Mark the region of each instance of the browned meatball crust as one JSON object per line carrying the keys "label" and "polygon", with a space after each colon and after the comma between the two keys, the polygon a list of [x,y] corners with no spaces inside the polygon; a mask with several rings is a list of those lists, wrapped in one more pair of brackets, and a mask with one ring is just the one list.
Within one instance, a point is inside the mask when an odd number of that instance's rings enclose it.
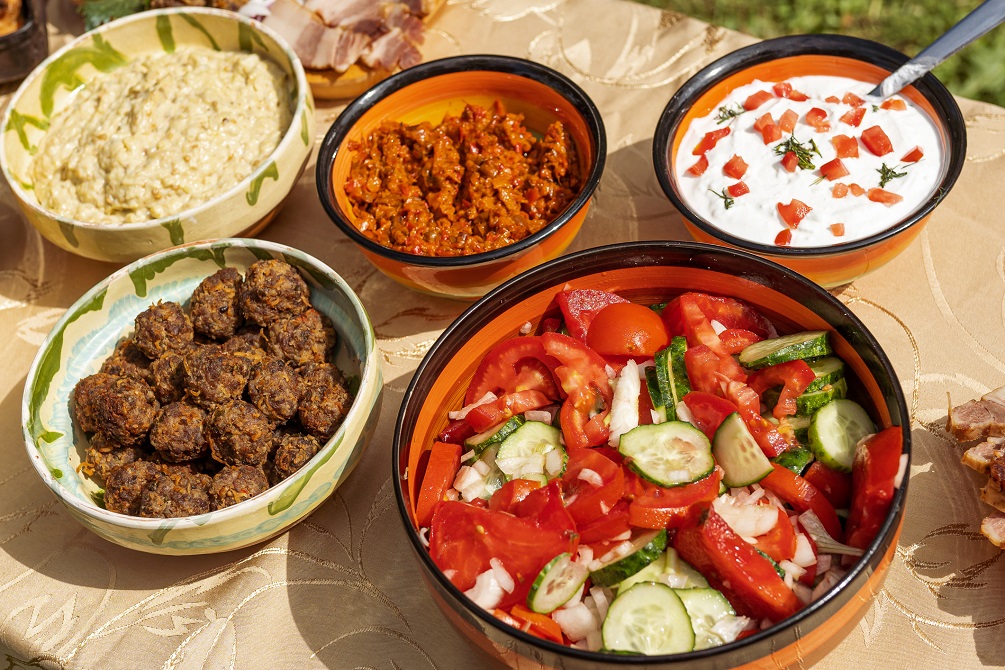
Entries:
{"label": "browned meatball crust", "polygon": [[162,471],[159,466],[151,462],[143,460],[139,460],[121,466],[112,470],[106,479],[105,486],[104,502],[107,509],[114,512],[136,516],[140,508],[140,499],[142,492],[147,485],[162,475]]}
{"label": "browned meatball crust", "polygon": [[85,460],[79,467],[80,471],[89,476],[95,475],[104,480],[108,479],[112,471],[121,466],[138,461],[147,456],[147,452],[140,447],[132,446],[108,450],[103,450],[93,442],[86,452]]}
{"label": "browned meatball crust", "polygon": [[321,446],[317,439],[310,435],[287,433],[280,440],[273,457],[273,471],[278,481],[288,478],[300,469],[320,451]]}
{"label": "browned meatball crust", "polygon": [[300,314],[310,307],[309,298],[309,290],[306,283],[296,270],[290,264],[277,260],[262,260],[256,262],[249,267],[240,291],[240,306],[242,315],[246,320],[265,326],[278,319]]}
{"label": "browned meatball crust", "polygon": [[150,384],[159,402],[163,405],[180,400],[184,394],[184,364],[185,353],[174,351],[164,353],[150,364]]}
{"label": "browned meatball crust", "polygon": [[183,470],[176,470],[169,473],[164,473],[146,485],[140,495],[138,515],[142,517],[155,518],[174,518],[211,512],[209,489],[212,479],[207,475],[190,473]]}
{"label": "browned meatball crust", "polygon": [[254,368],[248,382],[248,394],[251,401],[267,418],[276,423],[282,423],[296,414],[301,389],[300,378],[295,368],[283,360],[267,357]]}
{"label": "browned meatball crust", "polygon": [[183,365],[185,382],[186,397],[196,404],[206,408],[225,403],[242,395],[252,368],[252,362],[246,358],[224,350],[218,345],[206,345],[189,352],[185,357]]}
{"label": "browned meatball crust", "polygon": [[115,382],[118,376],[103,372],[99,372],[79,380],[73,390],[73,410],[76,423],[83,431],[90,433],[97,431],[96,409],[100,401],[100,395]]}
{"label": "browned meatball crust", "polygon": [[203,457],[208,453],[208,444],[204,436],[205,412],[201,409],[185,402],[174,402],[164,407],[152,425],[149,436],[151,445],[165,461],[175,463],[190,461]]}
{"label": "browned meatball crust", "polygon": [[209,488],[210,499],[213,509],[221,509],[243,501],[265,491],[269,488],[269,483],[261,468],[249,465],[225,466],[215,475]]}
{"label": "browned meatball crust", "polygon": [[191,320],[195,331],[215,340],[225,340],[233,336],[241,324],[242,320],[238,303],[238,296],[243,280],[236,268],[226,267],[204,279],[193,292],[190,303]]}
{"label": "browned meatball crust", "polygon": [[151,379],[151,361],[136,345],[132,339],[126,337],[117,344],[114,351],[102,364],[100,371],[118,376],[131,376],[149,383]]}
{"label": "browned meatball crust", "polygon": [[254,406],[242,400],[234,400],[226,405],[220,406],[210,413],[206,426],[205,434],[210,445],[212,457],[217,461],[229,465],[260,465],[265,462],[273,446],[274,434],[273,427],[266,417]]}
{"label": "browned meatball crust", "polygon": [[301,397],[298,409],[298,416],[304,429],[323,443],[329,439],[342,423],[349,408],[351,400],[344,378],[339,370],[329,363],[308,363],[299,369],[302,384]]}
{"label": "browned meatball crust", "polygon": [[145,441],[150,428],[161,406],[150,387],[143,381],[130,377],[117,377],[97,395],[93,416],[96,430],[112,441],[124,446],[136,445]]}
{"label": "browned meatball crust", "polygon": [[137,347],[150,359],[158,358],[167,351],[184,351],[192,345],[194,332],[191,321],[179,303],[170,302],[158,302],[136,316],[133,339]]}
{"label": "browned meatball crust", "polygon": [[269,352],[274,356],[286,359],[298,366],[310,362],[322,363],[327,361],[329,354],[336,345],[337,337],[330,320],[315,309],[311,308],[299,315],[275,321],[268,326]]}

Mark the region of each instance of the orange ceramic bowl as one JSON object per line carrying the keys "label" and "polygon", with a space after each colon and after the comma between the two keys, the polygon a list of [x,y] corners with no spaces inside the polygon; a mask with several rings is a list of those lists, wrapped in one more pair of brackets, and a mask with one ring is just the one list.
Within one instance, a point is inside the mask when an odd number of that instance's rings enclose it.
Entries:
{"label": "orange ceramic bowl", "polygon": [[[755,80],[778,82],[795,76],[818,75],[842,76],[877,84],[908,59],[904,54],[874,42],[841,35],[800,35],[772,39],[737,50],[712,63],[694,76],[674,94],[659,119],[653,145],[654,166],[662,189],[680,213],[689,232],[698,241],[729,246],[748,251],[782,264],[829,288],[845,284],[879,267],[904,250],[922,230],[932,212],[953,186],[962,168],[966,152],[966,132],[962,115],[952,95],[933,75],[928,74],[899,93],[918,105],[932,120],[940,136],[943,160],[939,184],[931,196],[905,218],[879,233],[854,241],[818,247],[786,247],[756,243],[729,233],[695,213],[685,201],[674,168],[681,141],[692,121],[713,112],[731,90]],[[861,130],[848,126],[852,135]]]}
{"label": "orange ceramic bowl", "polygon": [[[382,272],[408,287],[436,295],[469,300],[480,297],[504,281],[540,263],[557,257],[567,248],[583,224],[593,192],[599,183],[606,157],[606,139],[600,114],[586,93],[565,76],[545,66],[525,59],[492,55],[472,55],[437,60],[415,66],[389,77],[352,102],[329,129],[320,147],[317,163],[317,188],[324,209],[339,229],[359,246],[366,257]],[[427,121],[437,126],[447,114],[458,115],[469,102],[486,108],[499,99],[507,111],[524,115],[524,125],[539,137],[553,121],[562,121],[574,142],[578,153],[583,186],[579,194],[558,217],[536,233],[506,247],[472,255],[449,257],[430,257],[394,251],[373,241],[359,231],[344,188],[352,157],[347,143],[365,138],[385,120],[414,124]]]}
{"label": "orange ceramic bowl", "polygon": [[903,518],[908,480],[895,490],[892,506],[877,537],[847,575],[829,592],[794,615],[765,630],[721,647],[668,656],[636,656],[585,651],[545,641],[505,624],[470,600],[437,569],[416,529],[415,508],[425,455],[448,420],[447,412],[461,407],[468,382],[485,353],[495,344],[523,332],[528,322],[534,330],[544,317],[561,315],[553,297],[565,287],[603,289],[643,304],[658,304],[686,291],[701,291],[743,299],[769,318],[781,332],[828,329],[835,351],[850,367],[850,396],[864,406],[880,427],[901,426],[905,454],[910,454],[910,417],[896,373],[877,341],[860,321],[827,291],[793,271],[745,252],[717,246],[686,242],[649,242],[605,246],[571,254],[539,266],[502,285],[464,312],[439,338],[418,367],[402,401],[393,442],[393,481],[398,508],[422,577],[440,610],[477,649],[515,669],[558,667],[568,669],[678,668],[692,670],[732,668],[805,668],[834,648],[863,616],[884,578],[893,559]]}

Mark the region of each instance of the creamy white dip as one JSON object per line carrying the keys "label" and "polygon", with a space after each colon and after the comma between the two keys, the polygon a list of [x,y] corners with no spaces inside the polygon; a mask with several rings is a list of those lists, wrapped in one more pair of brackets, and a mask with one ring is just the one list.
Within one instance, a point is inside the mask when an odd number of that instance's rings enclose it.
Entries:
{"label": "creamy white dip", "polygon": [[[733,90],[710,115],[692,121],[679,148],[674,168],[685,202],[702,218],[738,238],[768,245],[775,244],[776,236],[786,228],[776,206],[797,199],[813,208],[791,233],[790,247],[816,247],[844,243],[876,234],[905,218],[935,192],[942,175],[942,145],[937,129],[926,114],[906,98],[895,96],[906,103],[906,110],[874,108],[874,100],[866,100],[864,117],[856,128],[838,120],[851,109],[853,105],[824,101],[829,95],[841,99],[848,91],[864,99],[875,84],[834,76],[803,76],[786,80],[797,90],[809,96],[805,102],[776,96],[754,109],[717,124],[720,106],[735,109],[757,91],[772,92],[773,83],[756,81]],[[792,134],[804,145],[813,139],[820,154],[811,156],[815,169],[784,170],[774,148],[790,137],[784,132],[781,140],[765,145],[762,134],[753,128],[754,121],[769,112],[776,125],[784,111],[793,110],[799,117]],[[891,180],[882,188],[903,197],[903,201],[889,206],[862,196],[833,197],[833,187],[838,183],[870,189],[880,187],[880,170],[883,165],[905,175]],[[831,138],[840,134],[858,139],[859,157],[840,159],[851,174],[834,181],[823,178],[819,168],[837,156]],[[729,209],[717,194],[738,181],[724,174],[723,166],[733,155],[740,155],[749,166],[742,179],[751,192],[735,198]],[[686,172],[700,158],[691,152],[708,132],[729,126],[731,132],[705,154],[710,164],[700,177]],[[893,151],[882,156],[873,155],[860,140],[863,130],[879,125],[891,141]],[[806,114],[813,108],[825,109],[831,130],[821,132],[806,122]],[[921,147],[924,157],[914,164],[900,159],[916,146]],[[830,227],[837,223],[844,223],[844,234],[837,237]]]}
{"label": "creamy white dip", "polygon": [[291,80],[277,64],[256,54],[191,47],[174,52],[144,55],[115,70],[94,79],[76,93],[71,101],[52,118],[50,128],[41,141],[31,167],[35,192],[40,204],[58,214],[85,222],[105,224],[133,223],[175,215],[207,201],[245,179],[277,146],[291,123]]}

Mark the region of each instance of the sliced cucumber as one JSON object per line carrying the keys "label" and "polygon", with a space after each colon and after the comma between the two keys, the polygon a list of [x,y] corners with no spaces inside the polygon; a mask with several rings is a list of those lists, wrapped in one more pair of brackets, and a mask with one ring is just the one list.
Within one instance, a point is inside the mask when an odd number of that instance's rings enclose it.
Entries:
{"label": "sliced cucumber", "polygon": [[738,413],[734,412],[725,418],[714,435],[712,449],[715,460],[724,471],[723,483],[730,487],[740,487],[749,485],[761,480],[773,470],[771,463],[761,449]]}
{"label": "sliced cucumber", "polygon": [[699,430],[687,422],[669,421],[664,423],[641,425],[621,436],[619,450],[633,470],[647,480],[663,487],[672,487],[696,481],[711,472],[715,465],[708,438]]}
{"label": "sliced cucumber", "polygon": [[686,589],[708,587],[708,582],[696,569],[680,558],[676,550],[669,546],[663,554],[640,571],[624,580],[617,585],[617,591],[621,592],[638,583],[648,581],[664,583],[674,588]]}
{"label": "sliced cucumber", "polygon": [[532,585],[527,598],[528,607],[533,611],[545,614],[549,613],[562,606],[577,594],[589,576],[589,571],[585,564],[574,562],[571,554],[567,552],[555,557],[542,569]]}
{"label": "sliced cucumber", "polygon": [[656,412],[658,419],[657,424],[667,420],[666,411],[666,400],[660,390],[658,380],[658,373],[654,367],[649,367],[645,369],[647,387],[651,400],[654,412]]}
{"label": "sliced cucumber", "polygon": [[856,445],[863,437],[876,432],[876,427],[866,411],[856,402],[846,399],[839,399],[826,404],[814,415],[809,430],[809,445],[813,453],[824,465],[843,472],[851,472]]}
{"label": "sliced cucumber", "polygon": [[467,448],[474,451],[475,458],[469,459],[472,462],[483,453],[486,448],[493,445],[499,444],[526,422],[522,415],[517,415],[510,418],[505,422],[476,435],[466,439],[464,443]]}
{"label": "sliced cucumber", "polygon": [[678,594],[666,584],[642,582],[617,595],[611,604],[602,627],[603,647],[609,651],[651,655],[660,655],[687,652],[695,647],[695,635],[687,610]]}
{"label": "sliced cucumber", "polygon": [[847,394],[847,384],[846,380],[842,378],[837,380],[834,384],[827,386],[822,389],[812,393],[804,393],[796,397],[796,416],[811,416],[824,406],[829,403],[837,399],[845,398]]}
{"label": "sliced cucumber", "polygon": [[[561,475],[568,459],[566,452],[560,441],[561,431],[553,426],[539,421],[527,421],[501,442],[495,459],[496,464],[509,480],[518,478],[537,479],[543,476],[548,479]],[[554,451],[560,452],[557,457],[548,455]]]}
{"label": "sliced cucumber", "polygon": [[694,650],[703,649],[721,645],[732,640],[724,640],[718,635],[712,632],[712,628],[721,620],[727,617],[735,617],[736,613],[724,595],[718,590],[711,588],[693,588],[691,589],[674,589],[688,612],[695,636]]}
{"label": "sliced cucumber", "polygon": [[815,377],[814,381],[803,391],[806,393],[811,393],[822,389],[828,385],[832,385],[845,376],[845,363],[840,359],[833,356],[826,357],[808,362],[809,367],[813,370]]}
{"label": "sliced cucumber", "polygon": [[783,452],[770,460],[775,463],[784,467],[799,475],[803,473],[813,460],[813,454],[809,449],[801,448],[791,448]]}
{"label": "sliced cucumber", "polygon": [[632,550],[627,554],[613,560],[589,574],[593,584],[600,586],[614,586],[640,571],[660,557],[667,545],[667,533],[666,528],[643,533],[635,537],[632,541]]}
{"label": "sliced cucumber", "polygon": [[826,356],[832,353],[832,349],[829,343],[827,331],[808,331],[759,341],[746,347],[739,355],[739,362],[747,368],[756,369],[798,359],[808,359]]}
{"label": "sliced cucumber", "polygon": [[678,576],[684,580],[684,585],[680,588],[702,588],[710,586],[705,577],[689,563],[680,558],[679,553],[672,547],[667,549],[665,556],[665,573],[672,575]]}
{"label": "sliced cucumber", "polygon": [[687,347],[686,339],[682,336],[675,336],[671,339],[670,346],[656,353],[655,358],[658,384],[666,407],[667,420],[676,420],[676,406],[691,389],[687,375],[684,357]]}
{"label": "sliced cucumber", "polygon": [[498,449],[498,445],[491,445],[484,450],[478,460],[486,463],[489,467],[488,473],[484,476],[485,486],[483,491],[479,497],[487,500],[506,483],[507,477],[498,467],[495,460]]}
{"label": "sliced cucumber", "polygon": [[804,445],[808,445],[808,432],[811,421],[811,417],[805,416],[790,416],[786,418],[789,428],[793,431],[795,437],[800,444]]}

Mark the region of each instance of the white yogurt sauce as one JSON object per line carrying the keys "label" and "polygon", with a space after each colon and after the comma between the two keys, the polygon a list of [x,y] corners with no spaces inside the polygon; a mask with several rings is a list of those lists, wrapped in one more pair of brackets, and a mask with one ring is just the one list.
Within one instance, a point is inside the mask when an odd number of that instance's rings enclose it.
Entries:
{"label": "white yogurt sauce", "polygon": [[[937,129],[925,112],[908,100],[897,95],[908,105],[904,111],[874,108],[872,99],[866,101],[864,118],[856,128],[838,120],[853,107],[849,104],[824,102],[831,95],[840,99],[849,91],[864,99],[875,84],[835,76],[806,76],[787,79],[794,89],[810,97],[805,102],[776,97],[723,123],[717,123],[719,108],[740,106],[751,95],[759,91],[772,92],[773,83],[756,81],[733,90],[710,115],[694,120],[682,139],[674,167],[684,200],[699,216],[731,235],[757,243],[773,245],[778,234],[787,228],[777,209],[778,203],[788,204],[794,197],[813,208],[792,232],[790,247],[816,247],[844,243],[876,234],[908,216],[937,189],[942,173],[942,144]],[[814,169],[786,171],[773,148],[790,137],[783,132],[781,140],[765,145],[761,133],[753,129],[754,121],[769,112],[776,124],[785,110],[795,111],[799,117],[792,134],[806,146],[813,138],[821,155],[813,154]],[[889,206],[850,193],[841,199],[833,197],[832,190],[836,183],[856,184],[867,190],[879,187],[879,170],[883,164],[907,175],[889,181],[883,188],[904,197],[901,202]],[[859,157],[840,159],[851,174],[834,181],[823,179],[819,167],[837,157],[831,138],[840,134],[858,138]],[[723,166],[735,153],[749,165],[742,179],[751,192],[735,198],[729,210],[718,193],[738,181],[723,173]],[[702,176],[693,176],[686,171],[700,159],[691,152],[708,132],[727,127],[732,131],[705,154],[710,164]],[[863,130],[879,124],[889,138],[894,151],[879,157],[871,153],[860,139]],[[831,130],[820,132],[806,122],[806,113],[815,107],[825,110]],[[916,163],[906,163],[900,159],[917,145],[925,156]],[[830,227],[836,223],[844,223],[844,234],[836,237]]]}

